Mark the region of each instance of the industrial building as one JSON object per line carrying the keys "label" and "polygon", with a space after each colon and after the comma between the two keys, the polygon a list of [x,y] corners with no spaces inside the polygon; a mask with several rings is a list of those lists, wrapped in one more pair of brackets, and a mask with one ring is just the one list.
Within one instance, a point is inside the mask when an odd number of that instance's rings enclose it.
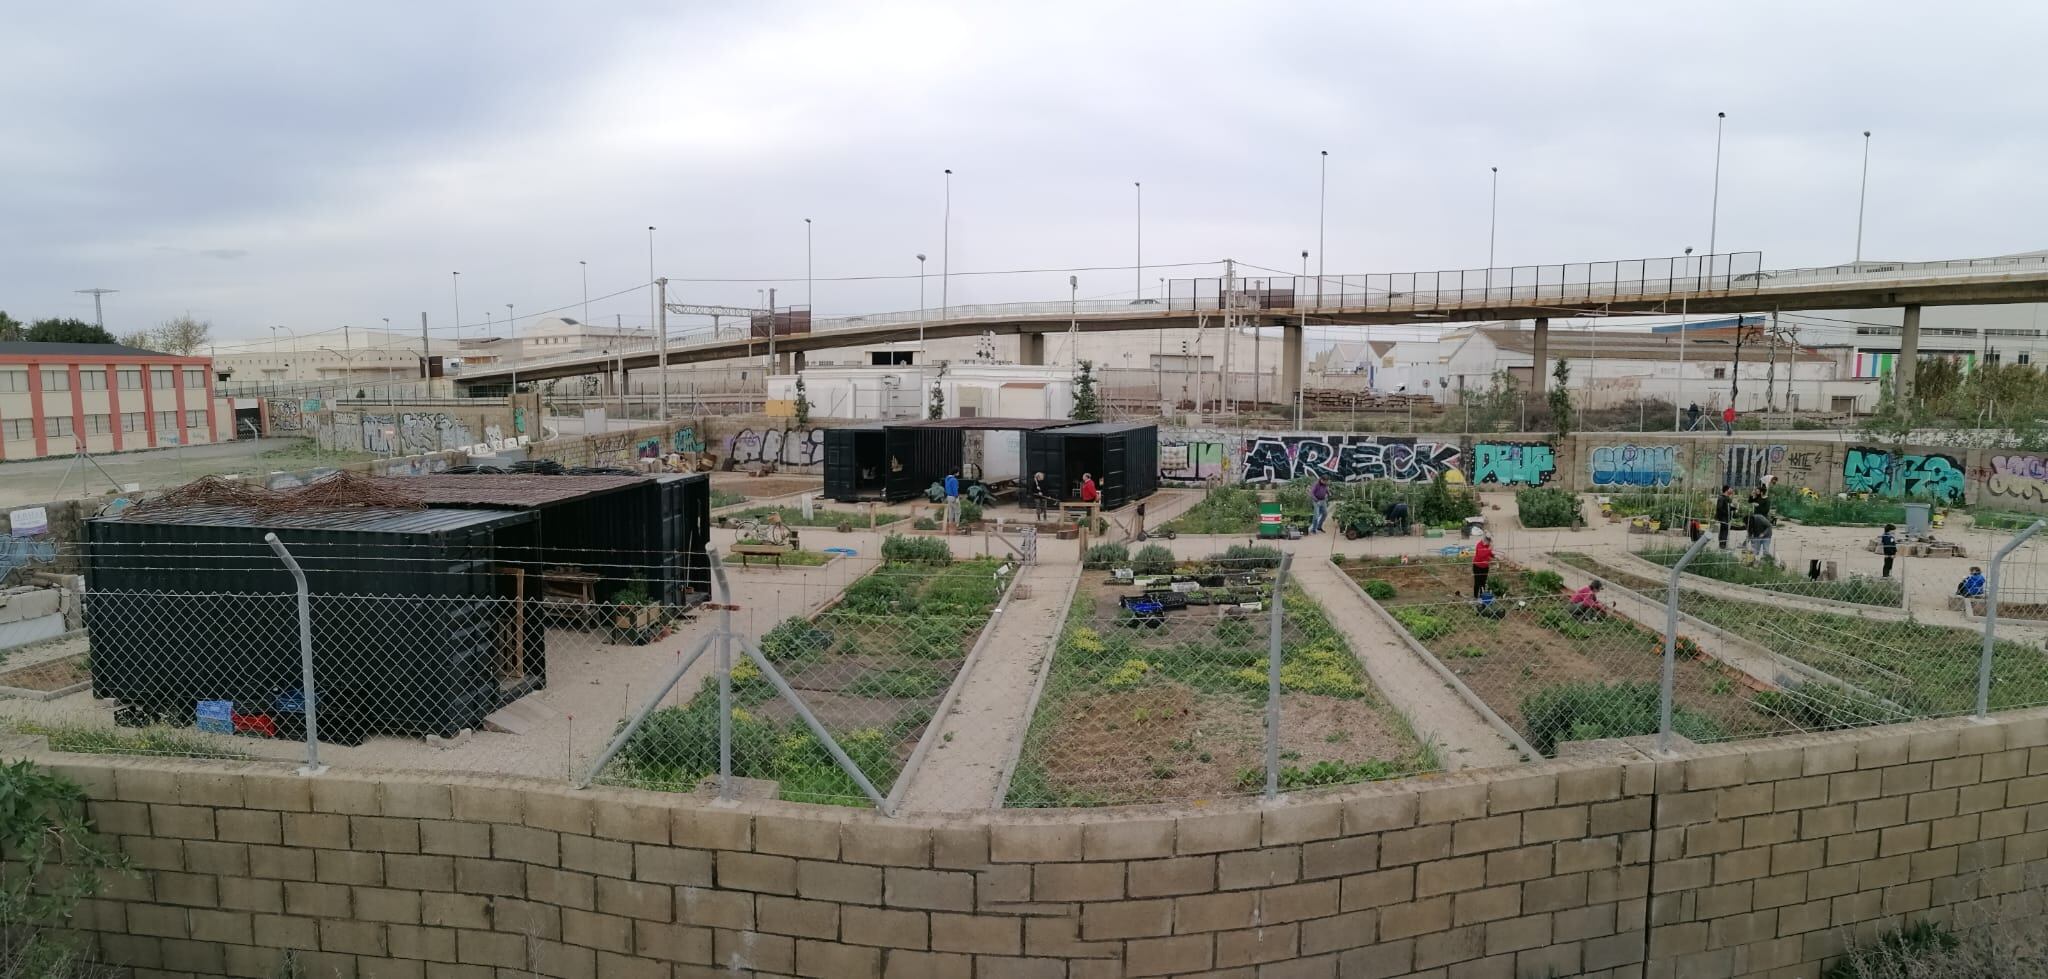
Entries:
{"label": "industrial building", "polygon": [[182,356],[116,344],[56,342],[0,342],[0,461],[209,443],[235,438],[233,413],[227,402],[216,396],[213,362],[206,356]]}

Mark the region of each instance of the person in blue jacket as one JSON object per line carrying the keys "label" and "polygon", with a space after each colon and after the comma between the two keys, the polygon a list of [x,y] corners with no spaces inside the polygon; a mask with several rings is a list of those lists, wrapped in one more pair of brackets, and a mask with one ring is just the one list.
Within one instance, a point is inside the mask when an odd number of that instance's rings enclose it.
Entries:
{"label": "person in blue jacket", "polygon": [[1956,594],[1965,597],[1983,597],[1986,585],[1986,580],[1979,567],[1972,565],[1969,575],[1959,583]]}

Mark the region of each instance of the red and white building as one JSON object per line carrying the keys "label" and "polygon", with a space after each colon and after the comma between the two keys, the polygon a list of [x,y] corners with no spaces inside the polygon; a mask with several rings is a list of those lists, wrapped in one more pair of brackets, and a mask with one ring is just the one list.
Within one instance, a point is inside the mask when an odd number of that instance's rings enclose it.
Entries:
{"label": "red and white building", "polygon": [[228,400],[217,397],[211,359],[203,356],[179,356],[114,344],[22,342],[0,342],[0,461],[72,454],[80,450],[102,453],[232,440],[235,420]]}

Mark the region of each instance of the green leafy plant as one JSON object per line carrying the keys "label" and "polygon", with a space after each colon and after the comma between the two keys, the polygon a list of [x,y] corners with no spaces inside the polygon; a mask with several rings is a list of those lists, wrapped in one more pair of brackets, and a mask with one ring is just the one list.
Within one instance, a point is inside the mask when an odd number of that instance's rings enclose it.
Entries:
{"label": "green leafy plant", "polygon": [[983,520],[984,512],[982,506],[967,499],[962,499],[959,505],[961,522],[971,524]]}
{"label": "green leafy plant", "polygon": [[1390,582],[1383,579],[1372,579],[1364,583],[1363,588],[1367,595],[1378,601],[1387,601],[1397,596],[1397,588]]}
{"label": "green leafy plant", "polygon": [[1933,922],[1919,921],[1900,929],[1885,933],[1875,943],[1852,946],[1847,954],[1822,973],[1822,979],[1892,979],[1909,976],[1964,978],[1994,975],[1954,962],[1959,968],[1942,968],[1943,960],[1952,958],[1963,942],[1956,934]]}
{"label": "green leafy plant", "polygon": [[[1530,745],[1546,756],[1554,755],[1558,742],[1631,737],[1658,732],[1660,692],[1656,682],[1572,683],[1544,688],[1525,698],[1521,704],[1525,733]],[[1717,740],[1725,734],[1713,719],[1676,706],[1673,713],[1673,728],[1678,733],[1697,741]]]}
{"label": "green leafy plant", "polygon": [[1577,526],[1581,522],[1578,495],[1567,490],[1543,487],[1519,490],[1516,494],[1518,514],[1523,527],[1534,529]]}
{"label": "green leafy plant", "polygon": [[850,695],[890,699],[911,699],[933,696],[947,686],[947,677],[938,670],[930,667],[916,667],[876,670],[863,673],[846,686],[844,692]]}
{"label": "green leafy plant", "polygon": [[788,662],[816,654],[830,647],[833,636],[803,616],[792,616],[779,623],[762,636],[759,642],[762,653],[772,661]]}
{"label": "green leafy plant", "polygon": [[920,516],[912,522],[913,529],[924,531],[933,531],[939,529],[937,521],[929,517]]}
{"label": "green leafy plant", "polygon": [[1083,360],[1078,363],[1073,379],[1073,402],[1070,417],[1079,421],[1099,421],[1101,416],[1095,384],[1092,361]]}
{"label": "green leafy plant", "polygon": [[95,833],[86,816],[86,793],[75,783],[25,760],[0,764],[0,847],[8,856],[10,871],[0,878],[0,925],[10,933],[6,945],[8,975],[25,977],[61,977],[82,975],[83,948],[73,941],[42,930],[44,924],[66,920],[80,903],[100,893],[104,873],[125,873],[127,863]]}
{"label": "green leafy plant", "polygon": [[808,400],[806,384],[803,375],[799,373],[795,383],[794,416],[798,425],[808,425],[810,421],[810,404]]}
{"label": "green leafy plant", "polygon": [[1176,560],[1169,549],[1161,545],[1147,544],[1139,549],[1132,558],[1132,565],[1135,573],[1142,575],[1161,575],[1171,573],[1174,569]]}
{"label": "green leafy plant", "polygon": [[953,563],[953,556],[947,543],[943,539],[920,537],[914,537],[892,534],[883,539],[882,554],[886,561],[899,561],[935,565],[947,565]]}
{"label": "green leafy plant", "polygon": [[1534,595],[1554,594],[1565,590],[1565,581],[1557,572],[1546,569],[1539,570],[1525,570],[1521,577],[1525,588]]}
{"label": "green leafy plant", "polygon": [[1560,440],[1570,435],[1573,407],[1569,387],[1570,368],[1568,358],[1558,357],[1552,372],[1553,383],[1549,387],[1547,398],[1554,436]]}
{"label": "green leafy plant", "polygon": [[1084,559],[1084,567],[1100,570],[1128,566],[1130,562],[1130,555],[1127,547],[1120,543],[1111,542],[1093,545],[1089,548]]}
{"label": "green leafy plant", "polygon": [[1429,613],[1415,607],[1403,607],[1391,610],[1391,614],[1417,641],[1426,642],[1451,631],[1453,626],[1443,617]]}
{"label": "green leafy plant", "polygon": [[1234,570],[1277,568],[1280,563],[1282,554],[1278,548],[1266,545],[1231,545],[1220,555],[1213,555],[1209,560],[1220,563],[1225,567]]}

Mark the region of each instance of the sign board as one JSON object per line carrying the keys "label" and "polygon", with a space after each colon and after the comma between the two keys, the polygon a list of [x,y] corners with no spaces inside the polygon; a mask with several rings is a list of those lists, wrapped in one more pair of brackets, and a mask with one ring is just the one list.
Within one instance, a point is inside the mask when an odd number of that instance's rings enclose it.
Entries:
{"label": "sign board", "polygon": [[48,532],[48,519],[45,507],[31,507],[13,511],[9,514],[10,528],[10,535],[14,537],[26,537],[39,536]]}
{"label": "sign board", "polygon": [[319,412],[323,406],[321,399],[304,399],[301,404],[301,413]]}

